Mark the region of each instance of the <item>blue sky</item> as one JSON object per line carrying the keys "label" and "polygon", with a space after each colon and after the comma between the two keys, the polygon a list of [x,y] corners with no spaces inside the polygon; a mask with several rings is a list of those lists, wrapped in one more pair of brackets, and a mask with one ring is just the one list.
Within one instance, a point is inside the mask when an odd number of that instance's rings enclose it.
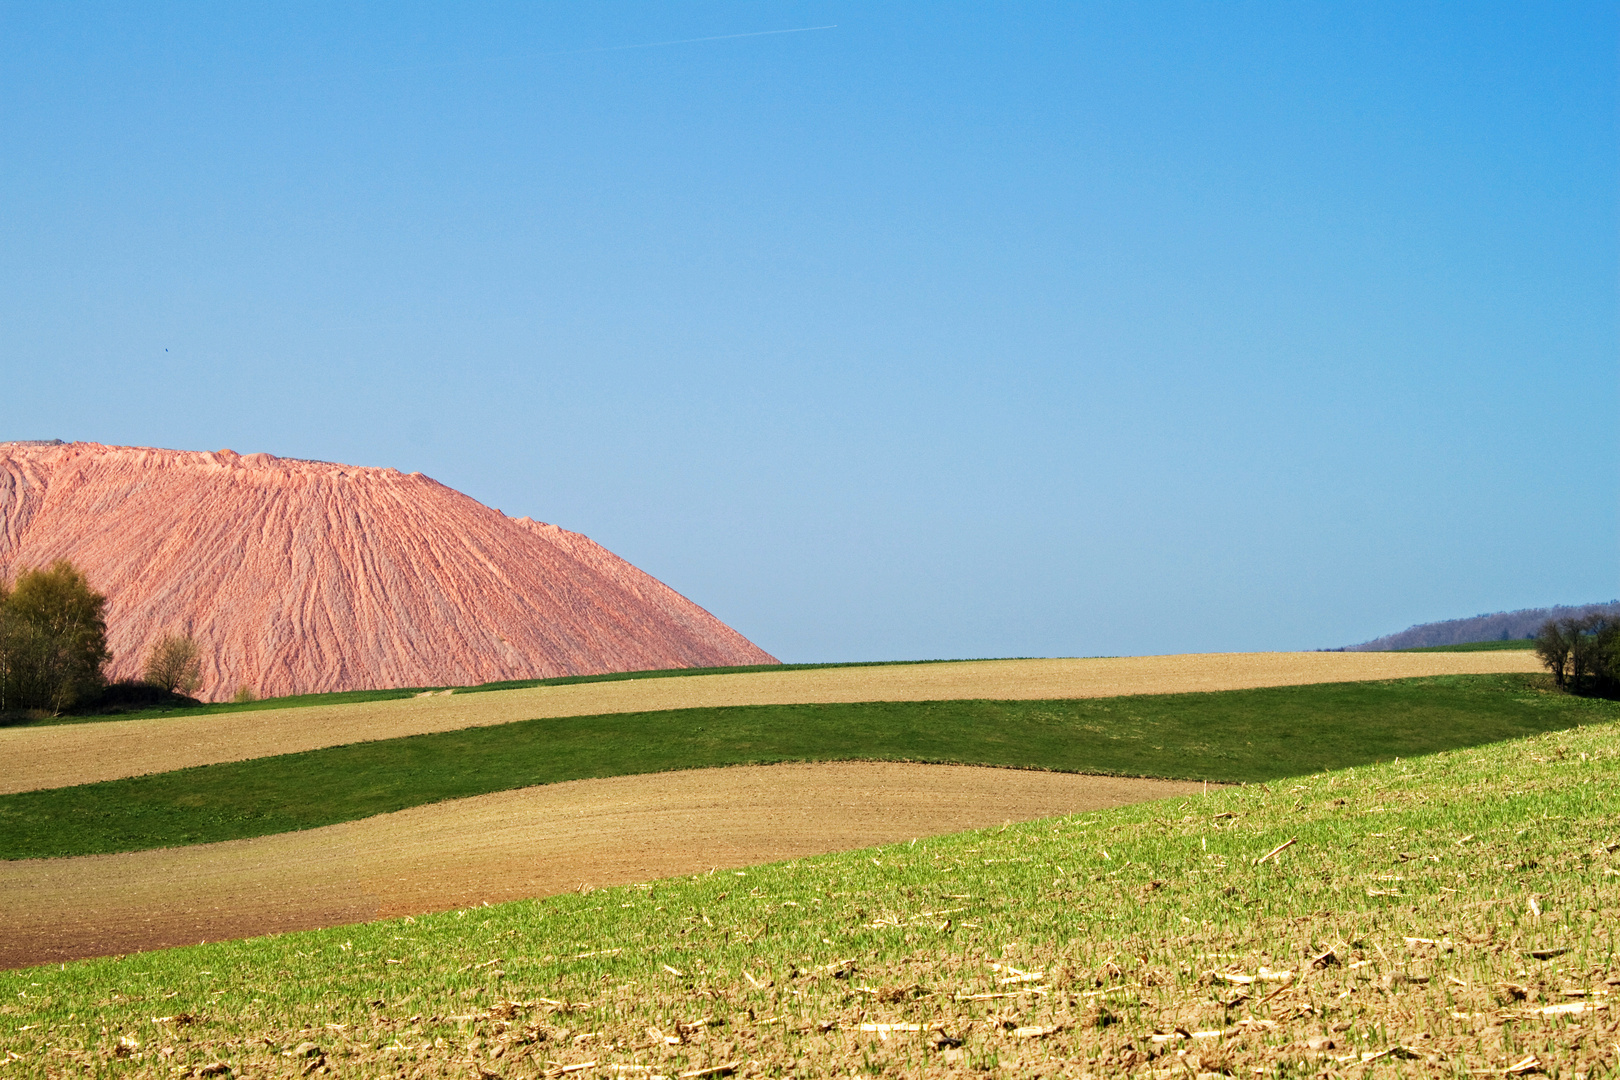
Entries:
{"label": "blue sky", "polygon": [[259,452],[422,471],[490,505],[583,532],[672,585],[787,661],[1336,647],[1441,617],[1620,596],[1620,369],[1617,360],[1617,9],[1611,4],[760,4],[0,4],[0,436]]}

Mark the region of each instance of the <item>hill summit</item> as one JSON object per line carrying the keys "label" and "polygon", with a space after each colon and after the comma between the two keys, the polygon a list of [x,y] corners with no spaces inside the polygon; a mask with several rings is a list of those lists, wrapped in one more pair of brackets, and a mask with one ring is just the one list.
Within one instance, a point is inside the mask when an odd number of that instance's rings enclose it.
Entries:
{"label": "hill summit", "polygon": [[80,443],[0,443],[0,577],[69,558],[108,599],[110,678],[137,678],[151,645],[167,633],[191,633],[203,648],[203,698],[228,698],[242,685],[267,695],[388,687],[450,685],[658,668],[776,663],[775,659],[688,599],[581,535],[524,517],[513,519],[419,473],[222,451],[193,452]]}

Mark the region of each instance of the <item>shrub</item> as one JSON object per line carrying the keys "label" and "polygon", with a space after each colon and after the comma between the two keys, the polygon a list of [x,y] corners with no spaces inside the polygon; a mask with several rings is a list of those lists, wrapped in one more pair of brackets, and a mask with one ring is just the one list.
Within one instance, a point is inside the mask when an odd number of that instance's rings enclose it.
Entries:
{"label": "shrub", "polygon": [[233,702],[239,704],[245,704],[254,702],[258,700],[258,696],[252,687],[246,684],[241,684],[233,698]]}
{"label": "shrub", "polygon": [[124,680],[110,683],[93,699],[80,702],[75,708],[77,714],[113,715],[135,711],[166,710],[195,707],[201,704],[197,699],[161,689],[143,681]]}
{"label": "shrub", "polygon": [[201,685],[202,677],[201,653],[196,641],[189,635],[166,635],[153,646],[146,662],[144,680],[147,684],[167,692],[190,696]]}
{"label": "shrub", "polygon": [[1547,620],[1535,638],[1535,651],[1560,688],[1582,693],[1609,693],[1620,687],[1620,619],[1596,614],[1577,619]]}

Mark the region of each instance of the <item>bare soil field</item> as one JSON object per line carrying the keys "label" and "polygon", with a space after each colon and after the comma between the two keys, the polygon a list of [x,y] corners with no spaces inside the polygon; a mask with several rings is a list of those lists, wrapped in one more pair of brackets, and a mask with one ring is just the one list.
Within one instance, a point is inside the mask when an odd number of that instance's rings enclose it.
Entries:
{"label": "bare soil field", "polygon": [[0,969],[318,927],[737,867],[1193,793],[1200,784],[971,767],[885,763],[838,763],[740,767],[568,782],[447,802],[303,832],[190,847],[113,855],[0,863]]}
{"label": "bare soil field", "polygon": [[581,684],[278,710],[0,730],[0,794],[81,784],[208,764],[299,752],[330,746],[540,718],[742,705],[971,699],[1032,700],[1211,691],[1441,675],[1540,671],[1533,652],[1463,653],[1265,653],[1081,659],[1002,660],[711,675]]}

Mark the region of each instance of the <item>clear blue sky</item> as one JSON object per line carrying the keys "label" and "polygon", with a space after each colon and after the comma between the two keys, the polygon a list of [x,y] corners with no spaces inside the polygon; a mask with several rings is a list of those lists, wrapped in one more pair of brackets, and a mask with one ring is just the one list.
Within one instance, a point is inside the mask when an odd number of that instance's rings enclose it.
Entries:
{"label": "clear blue sky", "polygon": [[1335,647],[1437,618],[1620,596],[1620,366],[1617,362],[1617,10],[1613,3],[671,4],[142,4],[0,3],[0,436],[235,450],[420,470],[493,506],[583,532],[679,589],[787,661]]}

